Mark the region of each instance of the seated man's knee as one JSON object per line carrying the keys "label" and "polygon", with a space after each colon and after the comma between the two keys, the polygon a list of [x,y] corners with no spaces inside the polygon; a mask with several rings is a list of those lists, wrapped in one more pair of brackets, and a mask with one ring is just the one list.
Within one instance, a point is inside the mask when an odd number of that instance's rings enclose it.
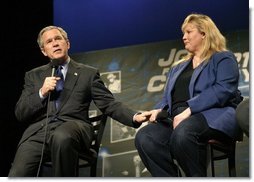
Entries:
{"label": "seated man's knee", "polygon": [[[20,164],[13,165],[9,172],[8,177],[31,177],[36,175],[36,170],[31,170],[31,168],[28,170],[23,164],[19,163]],[[35,167],[34,169],[36,169]]]}
{"label": "seated man's knee", "polygon": [[59,131],[56,130],[52,135],[50,139],[50,144],[52,144],[56,146],[60,146],[62,147],[67,146],[65,147],[70,147],[73,142],[74,142],[70,134],[69,134]]}

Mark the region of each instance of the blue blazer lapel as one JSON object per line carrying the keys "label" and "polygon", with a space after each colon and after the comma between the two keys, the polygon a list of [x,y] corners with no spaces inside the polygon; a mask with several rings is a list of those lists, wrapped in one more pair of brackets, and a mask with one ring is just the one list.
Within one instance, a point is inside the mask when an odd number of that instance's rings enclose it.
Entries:
{"label": "blue blazer lapel", "polygon": [[[176,81],[179,76],[188,65],[190,61],[185,61],[187,62],[181,63],[172,68],[171,76],[170,81],[168,79],[167,83],[166,96],[169,103],[171,103],[171,93],[174,87]],[[172,104],[169,104],[169,108],[170,106]],[[169,109],[171,109],[170,107]]]}
{"label": "blue blazer lapel", "polygon": [[171,83],[170,84],[172,88],[172,90],[174,86],[176,81],[179,76],[188,65],[190,61],[187,61],[183,63],[178,66],[178,69],[177,67],[175,71],[174,69],[173,76],[171,79]]}
{"label": "blue blazer lapel", "polygon": [[208,61],[205,61],[201,63],[201,65],[196,68],[193,73],[192,76],[191,81],[190,79],[189,90],[190,97],[191,99],[194,95],[194,86],[197,79],[201,72],[205,67],[207,65]]}

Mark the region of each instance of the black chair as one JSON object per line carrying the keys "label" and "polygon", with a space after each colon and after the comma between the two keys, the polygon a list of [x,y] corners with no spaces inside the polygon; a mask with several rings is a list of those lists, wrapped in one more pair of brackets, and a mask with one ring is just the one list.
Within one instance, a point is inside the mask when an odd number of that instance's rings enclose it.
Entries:
{"label": "black chair", "polygon": [[241,131],[239,131],[239,135],[236,140],[232,140],[232,141],[227,143],[219,141],[214,139],[210,139],[208,142],[208,146],[210,151],[210,157],[208,161],[210,160],[211,164],[211,167],[212,177],[215,177],[215,167],[214,165],[215,161],[227,159],[228,161],[228,171],[229,177],[236,177],[236,170],[235,159],[236,143],[242,141],[243,141],[243,132]]}
{"label": "black chair", "polygon": [[[79,155],[79,166],[77,169],[77,176],[79,176],[79,169],[81,168],[85,168],[90,167],[90,176],[92,177],[96,177],[97,165],[98,156],[102,138],[104,131],[107,119],[107,116],[102,114],[97,116],[89,118],[89,119],[94,127],[94,131],[93,140],[91,144],[90,151],[90,155],[88,156],[87,154],[85,155],[81,153]],[[52,164],[51,162],[45,162],[42,166],[40,174],[40,176],[52,176],[51,172]]]}
{"label": "black chair", "polygon": [[[215,177],[215,173],[214,164],[215,161],[220,160],[227,159],[228,161],[228,169],[229,177],[236,177],[235,157],[236,143],[242,141],[243,141],[243,131],[246,131],[248,135],[248,129],[244,130],[241,130],[244,128],[239,128],[238,135],[236,139],[237,140],[231,140],[233,141],[227,143],[212,139],[208,141],[208,145],[210,148],[210,157],[211,165],[212,177]],[[249,107],[248,98],[246,101],[242,101],[243,97],[239,94],[235,101],[236,111],[236,118],[240,126],[242,126],[240,124],[241,122],[245,124],[246,124],[247,128],[249,127],[249,117],[248,119],[249,113]],[[241,119],[244,121],[239,121]]]}
{"label": "black chair", "polygon": [[98,156],[102,138],[104,131],[107,119],[107,116],[105,115],[101,115],[94,117],[90,118],[90,120],[94,127],[94,131],[93,140],[91,145],[90,150],[91,155],[88,158],[88,156],[81,153],[80,155],[79,164],[79,168],[90,167],[90,176],[92,177],[96,177],[97,165]]}
{"label": "black chair", "polygon": [[236,141],[232,141],[232,143],[223,143],[217,140],[212,139],[208,141],[208,142],[210,150],[210,155],[211,167],[212,177],[215,177],[215,169],[214,165],[215,161],[219,160],[228,159],[228,169],[229,175],[230,177],[234,177],[236,176],[235,159],[235,151]]}
{"label": "black chair", "polygon": [[[228,169],[229,177],[236,177],[235,157],[236,143],[242,141],[243,139],[243,134],[241,131],[237,139],[238,140],[233,140],[229,143],[224,143],[220,141],[213,139],[208,140],[208,150],[207,163],[208,165],[211,161],[211,169],[212,177],[215,177],[215,161],[227,159],[228,161]],[[177,165],[178,177],[183,177],[182,173],[184,174],[181,168],[176,160],[174,158],[174,163]]]}

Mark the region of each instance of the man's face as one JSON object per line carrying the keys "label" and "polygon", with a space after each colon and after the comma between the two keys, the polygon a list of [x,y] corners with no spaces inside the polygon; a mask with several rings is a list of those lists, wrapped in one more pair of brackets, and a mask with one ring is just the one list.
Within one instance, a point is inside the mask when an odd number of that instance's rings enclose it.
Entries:
{"label": "man's face", "polygon": [[70,44],[69,41],[64,38],[58,29],[53,29],[46,31],[42,36],[43,48],[41,48],[41,50],[43,54],[51,59],[55,59],[66,60],[68,56],[68,49],[70,48]]}

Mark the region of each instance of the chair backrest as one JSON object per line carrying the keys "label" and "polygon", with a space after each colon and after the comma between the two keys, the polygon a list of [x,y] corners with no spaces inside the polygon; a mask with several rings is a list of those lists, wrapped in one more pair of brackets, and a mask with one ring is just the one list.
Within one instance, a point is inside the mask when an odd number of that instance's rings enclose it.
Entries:
{"label": "chair backrest", "polygon": [[[89,118],[89,119],[91,123],[94,127],[94,133],[92,142],[90,148],[90,155],[85,154],[81,153],[79,155],[79,168],[88,167],[90,167],[90,177],[96,177],[97,165],[98,156],[101,143],[105,127],[107,119],[107,115],[102,114],[97,116]],[[79,172],[80,171],[77,171],[77,175]]]}
{"label": "chair backrest", "polygon": [[103,114],[102,114],[94,117],[89,118],[89,119],[94,127],[94,131],[93,140],[91,144],[91,148],[97,152],[98,154],[101,142],[105,127],[107,119],[107,116]]}

